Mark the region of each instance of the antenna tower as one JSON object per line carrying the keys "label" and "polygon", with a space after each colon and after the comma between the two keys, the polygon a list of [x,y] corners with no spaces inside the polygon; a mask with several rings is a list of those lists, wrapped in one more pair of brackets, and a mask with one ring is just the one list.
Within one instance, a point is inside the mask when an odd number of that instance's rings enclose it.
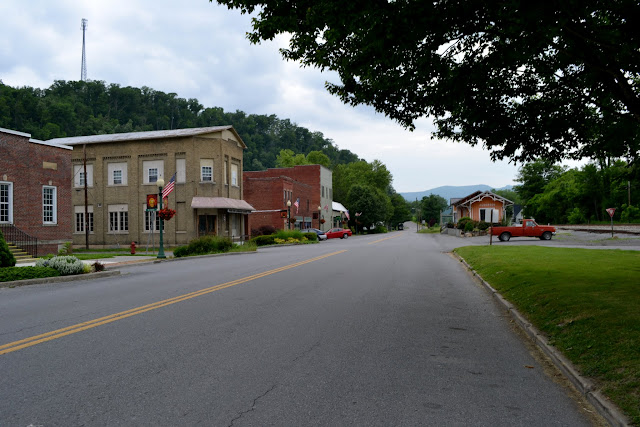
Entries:
{"label": "antenna tower", "polygon": [[85,42],[85,35],[87,27],[88,20],[83,18],[81,21],[81,28],[83,33],[82,42],[82,53],[81,76],[81,81],[86,81],[87,79],[87,67],[86,63]]}

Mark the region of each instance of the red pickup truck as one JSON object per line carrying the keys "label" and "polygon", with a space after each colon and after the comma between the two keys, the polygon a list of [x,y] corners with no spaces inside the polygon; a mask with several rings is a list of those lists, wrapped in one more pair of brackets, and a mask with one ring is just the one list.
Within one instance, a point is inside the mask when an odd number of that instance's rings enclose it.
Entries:
{"label": "red pickup truck", "polygon": [[533,219],[524,219],[521,226],[492,227],[492,235],[497,235],[500,241],[509,241],[511,237],[537,237],[542,240],[550,240],[556,231],[556,228],[552,226],[544,226],[538,225]]}

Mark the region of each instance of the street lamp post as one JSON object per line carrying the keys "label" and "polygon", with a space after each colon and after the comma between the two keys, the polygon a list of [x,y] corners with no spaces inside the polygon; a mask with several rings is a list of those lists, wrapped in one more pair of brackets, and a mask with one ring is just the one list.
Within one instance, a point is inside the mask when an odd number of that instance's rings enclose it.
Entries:
{"label": "street lamp post", "polygon": [[318,229],[321,229],[321,214],[322,206],[318,206]]}
{"label": "street lamp post", "polygon": [[288,200],[287,203],[287,212],[288,212],[287,216],[287,220],[288,226],[287,227],[289,231],[291,227],[290,226],[291,222],[290,220],[291,218],[290,213],[291,209],[291,205],[292,205],[290,200]]}
{"label": "street lamp post", "polygon": [[[158,253],[157,258],[162,259],[166,258],[164,251],[163,242],[163,220],[160,216],[160,226],[159,245],[159,249]],[[156,182],[158,186],[159,192],[158,190],[159,200],[159,211],[162,210],[163,206],[162,193],[163,187],[165,183],[161,175]]]}

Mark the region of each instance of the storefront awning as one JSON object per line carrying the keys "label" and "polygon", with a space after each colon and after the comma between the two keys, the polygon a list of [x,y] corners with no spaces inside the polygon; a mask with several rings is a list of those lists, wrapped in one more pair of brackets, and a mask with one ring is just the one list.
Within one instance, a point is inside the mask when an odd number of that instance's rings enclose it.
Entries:
{"label": "storefront awning", "polygon": [[191,204],[192,209],[223,209],[231,211],[235,211],[238,213],[248,213],[256,210],[249,204],[243,200],[220,197],[193,197]]}

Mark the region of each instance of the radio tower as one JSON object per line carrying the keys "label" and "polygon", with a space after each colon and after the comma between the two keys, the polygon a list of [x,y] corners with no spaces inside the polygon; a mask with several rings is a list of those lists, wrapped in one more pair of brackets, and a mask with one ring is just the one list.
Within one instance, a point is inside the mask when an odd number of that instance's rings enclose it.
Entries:
{"label": "radio tower", "polygon": [[82,43],[82,53],[81,76],[81,81],[86,81],[87,79],[87,68],[86,64],[85,43],[85,34],[87,26],[88,20],[83,18],[81,21],[81,27],[83,32]]}

